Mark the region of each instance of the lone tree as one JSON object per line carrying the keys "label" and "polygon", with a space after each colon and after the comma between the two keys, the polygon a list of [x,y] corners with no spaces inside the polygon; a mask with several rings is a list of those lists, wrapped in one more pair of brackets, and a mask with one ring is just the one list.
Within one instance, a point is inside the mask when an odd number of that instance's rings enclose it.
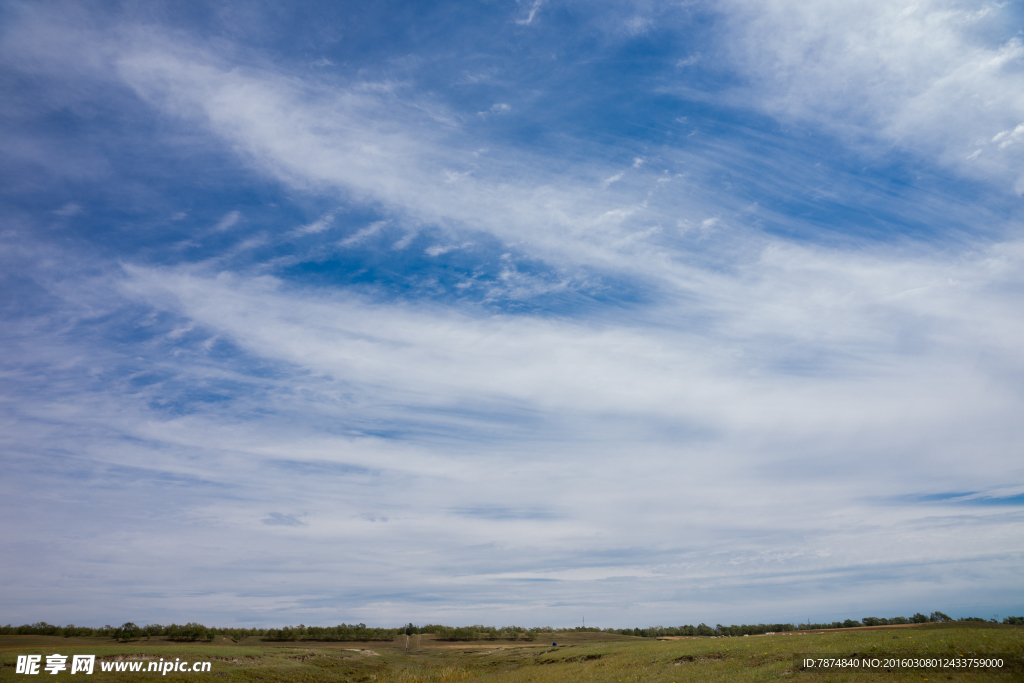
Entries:
{"label": "lone tree", "polygon": [[138,638],[142,633],[142,629],[132,622],[127,622],[114,631],[114,635],[118,640],[122,640],[126,642]]}

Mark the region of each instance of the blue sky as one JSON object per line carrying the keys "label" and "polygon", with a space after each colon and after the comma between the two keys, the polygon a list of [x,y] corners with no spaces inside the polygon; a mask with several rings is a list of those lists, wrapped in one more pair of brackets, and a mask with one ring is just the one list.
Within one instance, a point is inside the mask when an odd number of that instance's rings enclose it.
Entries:
{"label": "blue sky", "polygon": [[3,543],[1,622],[94,623],[193,621],[224,625],[452,623],[627,626],[820,620],[932,611],[983,617],[1023,613],[1024,379],[1024,233],[1024,48],[1020,7],[988,2],[491,2],[450,3],[4,3],[0,23],[0,350]]}

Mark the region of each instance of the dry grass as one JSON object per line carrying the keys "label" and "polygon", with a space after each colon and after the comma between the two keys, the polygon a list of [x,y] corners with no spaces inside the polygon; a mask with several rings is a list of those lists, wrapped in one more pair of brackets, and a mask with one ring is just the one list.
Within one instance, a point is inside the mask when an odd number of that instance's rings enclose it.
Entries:
{"label": "dry grass", "polygon": [[[809,683],[828,681],[944,681],[951,678],[957,681],[1024,681],[1024,628],[987,624],[931,624],[909,629],[835,631],[820,633],[729,638],[696,638],[668,641],[584,633],[547,635],[535,643],[506,642],[440,643],[423,638],[415,651],[404,652],[404,636],[392,643],[264,643],[257,639],[185,645],[161,641],[120,644],[97,638],[71,639],[24,636],[0,636],[0,680],[33,680],[13,672],[16,654],[95,654],[106,660],[161,657],[213,662],[211,674],[169,673],[166,680],[183,681],[283,682],[438,683],[473,681],[481,683],[551,683],[570,681],[585,683],[627,683],[738,682],[793,680]],[[798,671],[794,665],[796,654],[848,655],[887,653],[909,656],[999,653],[1013,655],[1015,667],[1000,671]],[[88,681],[150,680],[155,674],[105,673],[97,671]],[[70,674],[62,673],[44,680],[61,680]],[[365,654],[371,648],[378,656]]]}

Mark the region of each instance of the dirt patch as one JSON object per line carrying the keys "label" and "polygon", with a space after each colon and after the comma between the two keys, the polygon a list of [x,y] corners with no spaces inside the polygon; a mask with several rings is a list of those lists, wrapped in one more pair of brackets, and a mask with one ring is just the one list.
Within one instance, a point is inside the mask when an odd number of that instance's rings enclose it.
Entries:
{"label": "dirt patch", "polygon": [[600,659],[604,656],[601,654],[589,654],[587,655],[583,655],[572,657],[563,660],[561,661],[568,662],[581,662],[595,660]]}
{"label": "dirt patch", "polygon": [[709,661],[719,661],[725,658],[724,654],[714,653],[707,653],[703,655],[684,655],[673,660],[674,666],[678,666],[686,664],[699,663],[703,663]]}
{"label": "dirt patch", "polygon": [[254,663],[260,660],[260,657],[250,656],[242,658],[234,657],[215,657],[217,656],[207,658],[211,661],[215,661],[238,664]]}
{"label": "dirt patch", "polygon": [[[600,659],[604,656],[603,655],[594,653],[596,654],[588,654],[556,659],[546,659],[539,662],[541,664],[558,664],[582,662]],[[549,652],[553,652],[557,650],[552,650]]]}
{"label": "dirt patch", "polygon": [[851,627],[828,629],[816,629],[795,631],[786,633],[795,635],[832,633],[837,632],[863,631],[891,630],[895,629],[918,628],[926,624],[911,623],[913,624],[899,624],[872,626]]}
{"label": "dirt patch", "polygon": [[707,636],[662,636],[657,638],[658,641],[668,641],[683,640],[696,639],[707,638]]}
{"label": "dirt patch", "polygon": [[[494,644],[476,644],[472,642],[460,641],[450,644],[445,641],[429,641],[423,640],[422,649],[427,650],[494,650]],[[530,648],[534,649],[538,648],[551,647],[543,643],[529,643],[520,641],[516,643],[511,643],[499,649],[512,650]]]}

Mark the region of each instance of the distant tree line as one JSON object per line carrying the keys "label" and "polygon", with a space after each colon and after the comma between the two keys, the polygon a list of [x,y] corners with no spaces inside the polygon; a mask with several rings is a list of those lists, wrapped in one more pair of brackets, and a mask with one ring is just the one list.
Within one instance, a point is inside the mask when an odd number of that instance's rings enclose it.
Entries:
{"label": "distant tree line", "polygon": [[691,625],[673,626],[666,627],[662,626],[653,626],[646,628],[621,629],[609,628],[603,629],[603,632],[621,635],[644,637],[683,636],[706,636],[721,635],[720,628],[726,628],[719,625],[716,629],[702,623],[696,626]]}
{"label": "distant tree line", "polygon": [[[918,613],[908,617],[849,619],[827,623],[717,625],[713,628],[706,624],[623,629],[584,627],[567,628],[506,626],[500,627],[478,625],[459,627],[431,624],[416,626],[411,623],[399,628],[382,628],[368,627],[362,623],[324,627],[300,625],[276,629],[254,628],[224,628],[208,627],[198,623],[139,626],[131,622],[116,627],[108,625],[98,628],[70,625],[62,626],[40,622],[18,626],[0,626],[0,635],[45,635],[71,637],[82,636],[104,636],[123,641],[146,639],[157,636],[183,642],[210,641],[220,635],[236,641],[249,636],[271,641],[390,641],[401,634],[433,634],[438,640],[457,641],[492,640],[533,641],[542,633],[595,632],[641,637],[688,636],[740,636],[800,630],[814,630],[938,622],[975,622],[1000,623],[995,619],[968,617],[956,619],[936,610],[929,615]],[[1024,625],[1024,616],[1011,616],[1003,619],[1001,624]]]}
{"label": "distant tree line", "polygon": [[451,627],[442,625],[430,624],[420,627],[415,626],[410,623],[403,631],[408,634],[433,634],[438,640],[455,641],[492,640],[534,641],[540,631],[538,629],[515,626],[508,626],[500,627],[477,625],[462,627]]}
{"label": "distant tree line", "polygon": [[158,624],[151,624],[141,627],[131,622],[116,627],[107,625],[100,628],[76,626],[72,624],[64,626],[54,625],[42,622],[14,627],[13,625],[0,626],[0,635],[49,635],[69,637],[82,636],[106,636],[125,641],[145,639],[155,636],[163,636],[172,640],[190,642],[205,640],[211,640],[219,634],[237,639],[249,636],[265,636],[267,629],[221,628],[211,628],[195,622],[191,622],[184,625],[173,624],[166,626]]}
{"label": "distant tree line", "polygon": [[[874,626],[958,621],[1000,623],[995,619],[988,620],[977,617],[970,617],[955,619],[940,611],[936,611],[928,615],[917,613],[908,618],[903,616],[889,618],[867,617],[859,621],[848,619],[842,622],[836,622],[816,624],[800,624],[799,629],[804,630],[847,628],[861,626]],[[1022,617],[1008,617],[1002,620],[1002,624],[1023,624]]]}
{"label": "distant tree line", "polygon": [[174,624],[168,625],[152,624],[141,627],[129,622],[117,627],[107,625],[101,628],[81,627],[70,624],[66,626],[52,625],[44,622],[19,626],[0,626],[0,635],[49,635],[69,637],[78,636],[105,636],[124,641],[148,639],[154,636],[162,636],[171,640],[184,642],[211,641],[217,636],[224,636],[236,641],[252,636],[271,641],[368,641],[393,640],[401,629],[371,628],[363,624],[351,625],[343,624],[333,627],[321,627],[300,625],[296,627],[290,626],[281,629],[247,628],[215,628],[192,622],[182,625]]}
{"label": "distant tree line", "polygon": [[299,640],[312,641],[392,641],[399,633],[399,629],[377,628],[368,627],[364,624],[348,625],[344,623],[333,627],[326,627],[306,626],[301,624],[297,627],[287,627],[280,629],[270,629],[265,632],[262,639],[270,641],[295,641]]}

